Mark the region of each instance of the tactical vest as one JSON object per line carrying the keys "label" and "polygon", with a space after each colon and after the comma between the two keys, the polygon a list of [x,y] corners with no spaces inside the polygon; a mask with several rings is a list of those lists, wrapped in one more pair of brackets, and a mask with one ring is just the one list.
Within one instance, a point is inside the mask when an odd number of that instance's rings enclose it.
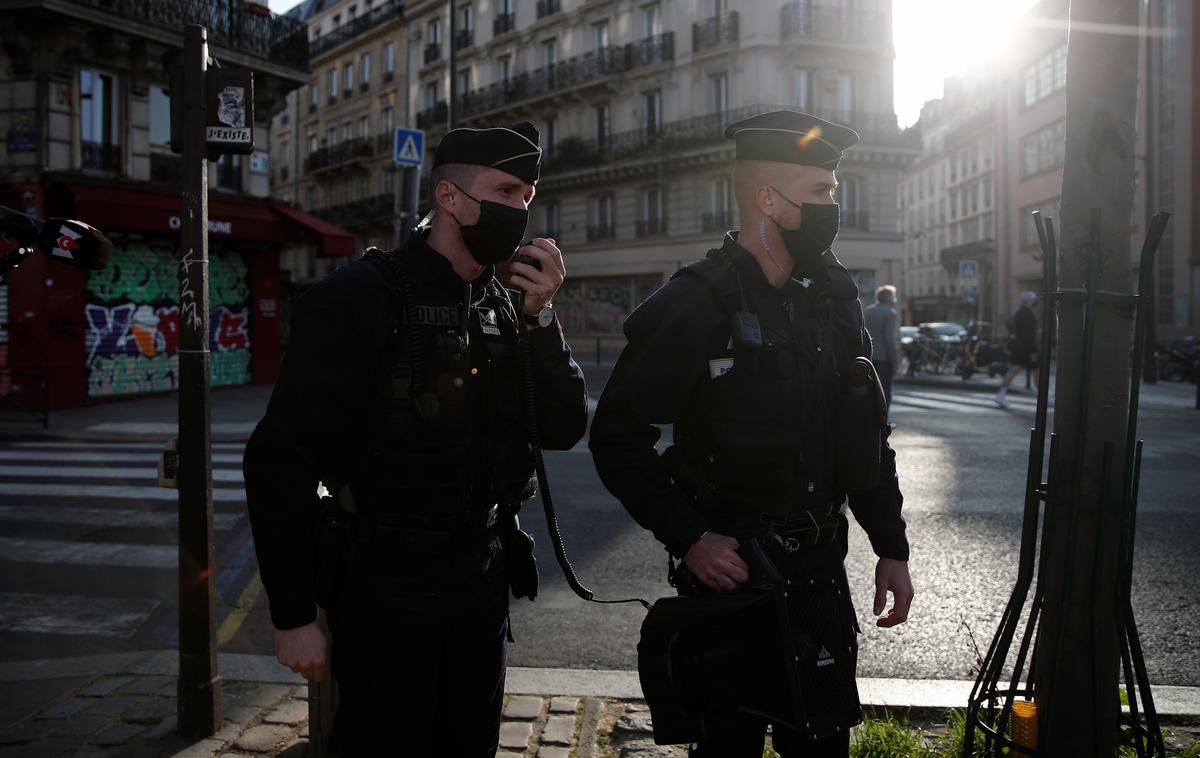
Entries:
{"label": "tactical vest", "polygon": [[[368,426],[367,455],[355,496],[361,508],[376,522],[406,524],[449,524],[476,515],[497,503],[518,503],[532,495],[533,460],[524,426],[518,351],[519,327],[514,307],[498,281],[489,281],[484,292],[468,299],[469,304],[448,302],[443,293],[412,287],[404,279],[403,266],[393,253],[368,255],[392,286],[396,311],[393,330],[377,371]],[[382,256],[393,256],[390,266]]]}
{"label": "tactical vest", "polygon": [[853,319],[840,301],[823,311],[821,334],[825,336],[831,314],[836,325],[832,339],[820,338],[821,351],[802,349],[799,330],[809,327],[796,315],[785,332],[764,333],[761,346],[740,345],[736,338],[737,314],[747,308],[735,268],[721,251],[713,250],[706,259],[682,268],[675,276],[700,276],[735,325],[727,350],[708,357],[709,378],[701,384],[675,428],[675,444],[701,510],[708,512],[746,510],[784,517],[841,499],[842,493],[836,491],[833,455],[831,401],[837,371],[862,349],[861,327],[853,329]]}

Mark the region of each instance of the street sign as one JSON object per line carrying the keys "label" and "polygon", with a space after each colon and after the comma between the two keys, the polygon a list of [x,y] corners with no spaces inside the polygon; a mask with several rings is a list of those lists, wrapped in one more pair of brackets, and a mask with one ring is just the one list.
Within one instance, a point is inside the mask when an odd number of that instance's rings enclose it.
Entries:
{"label": "street sign", "polygon": [[974,305],[977,301],[978,292],[976,286],[972,285],[963,288],[962,294],[964,303],[970,305]]}
{"label": "street sign", "polygon": [[959,263],[959,276],[961,284],[965,287],[978,284],[978,263],[974,260],[961,260]]}
{"label": "street sign", "polygon": [[419,167],[423,161],[425,133],[421,130],[398,127],[395,134],[394,151],[395,164],[401,165]]}

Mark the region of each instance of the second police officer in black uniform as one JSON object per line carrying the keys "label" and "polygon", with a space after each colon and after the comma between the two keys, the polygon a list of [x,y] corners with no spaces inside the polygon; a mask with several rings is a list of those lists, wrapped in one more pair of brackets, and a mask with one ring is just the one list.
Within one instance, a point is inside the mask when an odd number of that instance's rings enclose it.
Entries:
{"label": "second police officer in black uniform", "polygon": [[[516,526],[514,507],[531,494],[534,465],[525,423],[527,393],[534,393],[541,442],[547,449],[569,449],[584,435],[587,412],[586,388],[549,303],[566,276],[562,255],[551,239],[537,239],[519,250],[525,261],[508,263],[521,244],[542,158],[535,126],[524,122],[508,128],[451,130],[436,150],[431,177],[432,223],[416,230],[401,249],[376,251],[326,277],[298,300],[291,339],[268,409],[247,445],[244,463],[248,508],[281,663],[311,679],[321,676],[329,644],[317,622],[317,601],[327,608],[332,642],[332,667],[340,693],[330,747],[341,756],[396,755],[491,758],[497,747],[508,637],[508,590],[531,597],[531,550]],[[532,388],[523,383],[520,338],[527,340]],[[502,284],[524,293],[523,310]],[[332,495],[317,503],[318,480]]]}
{"label": "second police officer in black uniform", "polygon": [[[601,479],[641,526],[650,530],[685,567],[675,573],[673,584],[719,592],[734,591],[749,579],[749,567],[738,547],[757,537],[778,548],[778,569],[791,580],[819,578],[845,588],[846,519],[842,507],[850,488],[849,505],[878,556],[874,613],[883,613],[889,591],[895,604],[876,624],[886,627],[905,621],[913,593],[907,566],[908,550],[893,452],[886,443],[887,431],[877,427],[874,448],[879,464],[872,482],[846,483],[846,476],[859,462],[836,460],[842,445],[837,392],[856,356],[871,356],[856,285],[830,250],[840,223],[834,172],[844,150],[858,141],[854,131],[801,113],[777,111],[731,124],[726,136],[736,141],[734,184],[742,225],[702,262],[686,267],[630,315],[623,326],[628,342],[598,403],[589,442]],[[706,734],[691,754],[705,758],[759,758],[767,725],[764,719],[732,711],[706,714]],[[852,714],[836,735],[811,743],[811,735],[775,725],[772,744],[784,756],[846,756]],[[660,456],[655,447],[664,424],[674,424],[673,446]],[[853,609],[846,600],[840,621],[854,626]]]}

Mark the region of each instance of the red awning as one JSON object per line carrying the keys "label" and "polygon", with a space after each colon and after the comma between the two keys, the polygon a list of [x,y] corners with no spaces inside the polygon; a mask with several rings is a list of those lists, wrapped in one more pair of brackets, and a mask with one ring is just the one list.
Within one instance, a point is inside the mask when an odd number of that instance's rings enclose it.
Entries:
{"label": "red awning", "polygon": [[[111,185],[72,184],[65,185],[75,195],[77,216],[105,232],[126,230],[175,234],[180,228],[181,201],[179,194],[145,189],[134,189]],[[211,237],[276,242],[283,242],[296,238],[292,225],[264,203],[209,195],[209,232]]]}
{"label": "red awning", "polygon": [[318,236],[321,242],[321,257],[344,257],[354,255],[357,247],[356,240],[350,233],[298,208],[282,203],[274,202],[270,205],[274,210]]}

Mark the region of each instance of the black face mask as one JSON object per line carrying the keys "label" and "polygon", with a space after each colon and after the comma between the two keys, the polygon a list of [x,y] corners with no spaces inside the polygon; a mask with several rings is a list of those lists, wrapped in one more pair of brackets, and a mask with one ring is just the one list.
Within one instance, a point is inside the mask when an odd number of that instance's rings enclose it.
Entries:
{"label": "black face mask", "polygon": [[840,209],[839,204],[816,204],[810,203],[796,204],[773,187],[771,188],[788,203],[800,209],[802,218],[801,227],[797,229],[787,229],[775,222],[790,256],[797,262],[819,256],[831,247],[839,229]]}
{"label": "black face mask", "polygon": [[480,204],[480,217],[474,225],[464,225],[459,221],[460,232],[467,248],[474,260],[481,265],[487,266],[503,262],[512,257],[524,237],[528,220],[528,211],[523,208],[518,208],[487,200],[480,201],[456,185],[462,194]]}

